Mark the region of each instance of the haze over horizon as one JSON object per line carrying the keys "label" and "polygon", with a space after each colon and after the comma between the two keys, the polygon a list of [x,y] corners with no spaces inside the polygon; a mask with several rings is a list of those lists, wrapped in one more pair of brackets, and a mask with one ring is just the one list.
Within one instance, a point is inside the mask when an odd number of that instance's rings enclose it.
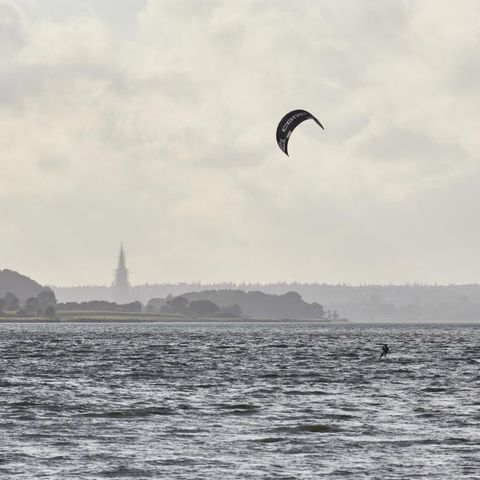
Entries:
{"label": "haze over horizon", "polygon": [[[480,99],[480,1],[408,0],[389,1],[265,0],[205,0],[200,4],[193,0],[77,0],[0,0],[0,160],[1,267],[18,271],[46,285],[110,284],[121,240],[125,244],[132,284],[187,281],[218,282],[294,281],[361,284],[414,283],[480,283],[480,227],[473,210],[480,201],[479,123]],[[286,158],[275,144],[275,130],[280,117],[293,108],[306,108],[323,121],[325,132],[309,120],[295,131]]]}

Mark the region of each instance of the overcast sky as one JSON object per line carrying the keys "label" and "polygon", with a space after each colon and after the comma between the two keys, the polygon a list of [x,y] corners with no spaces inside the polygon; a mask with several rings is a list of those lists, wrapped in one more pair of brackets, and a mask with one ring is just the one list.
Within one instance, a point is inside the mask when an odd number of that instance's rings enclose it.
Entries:
{"label": "overcast sky", "polygon": [[[342,283],[480,282],[480,1],[474,0],[171,0],[0,0],[0,267],[17,270],[45,284],[69,285],[110,283],[121,240],[125,245],[132,283],[180,281],[310,281]],[[277,148],[274,135],[279,118],[295,107],[307,109],[318,117],[327,130],[305,121],[293,134],[288,158]]]}

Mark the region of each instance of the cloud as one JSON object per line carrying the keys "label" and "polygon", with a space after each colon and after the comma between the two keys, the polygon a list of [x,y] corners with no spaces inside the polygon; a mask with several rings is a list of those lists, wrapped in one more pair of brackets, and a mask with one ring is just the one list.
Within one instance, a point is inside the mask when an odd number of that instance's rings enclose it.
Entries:
{"label": "cloud", "polygon": [[25,40],[25,18],[22,11],[13,1],[5,0],[0,0],[0,46],[3,51],[13,48],[17,48],[23,44]]}
{"label": "cloud", "polygon": [[[413,228],[424,236],[423,224],[438,232],[436,197],[455,199],[464,179],[480,178],[476,161],[480,140],[477,133],[480,93],[476,77],[480,8],[475,0],[461,0],[454,5],[443,0],[392,1],[368,0],[359,4],[348,1],[208,0],[203,2],[163,0],[135,2],[136,12],[122,12],[121,28],[113,28],[113,6],[93,4],[81,11],[62,7],[64,14],[55,16],[60,4],[42,7],[2,0],[0,4],[0,42],[7,53],[0,67],[0,198],[8,205],[17,205],[18,215],[9,221],[10,232],[20,232],[20,222],[28,222],[32,215],[27,203],[35,202],[50,212],[42,217],[56,236],[52,241],[61,244],[65,262],[72,254],[97,259],[123,239],[155,265],[166,265],[160,274],[145,261],[136,278],[150,280],[205,278],[261,279],[290,278],[341,281],[407,280],[407,267],[419,276],[413,252],[402,253],[405,231],[397,228],[395,219],[408,218],[420,198],[426,208]],[[327,126],[325,132],[307,122],[294,132],[288,159],[275,146],[274,133],[279,118],[291,108],[307,108]],[[50,283],[87,282],[87,273],[63,273],[61,266],[38,266]],[[14,241],[3,245],[15,264],[28,267]],[[84,236],[97,231],[98,250]],[[448,255],[452,246],[438,239],[439,249]],[[96,268],[92,259],[92,271],[102,274],[105,265]],[[215,259],[215,274],[209,267],[209,260]],[[390,265],[406,265],[395,273]],[[180,264],[168,257],[182,256]],[[126,33],[126,17],[132,23]]]}

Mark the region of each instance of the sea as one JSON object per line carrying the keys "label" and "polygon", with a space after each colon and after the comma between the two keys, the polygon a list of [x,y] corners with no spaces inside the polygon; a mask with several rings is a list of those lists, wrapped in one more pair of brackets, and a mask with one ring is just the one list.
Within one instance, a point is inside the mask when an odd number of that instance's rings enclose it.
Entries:
{"label": "sea", "polygon": [[[8,479],[273,479],[480,479],[480,325],[453,324],[261,323],[0,324],[0,479]],[[387,359],[379,359],[384,342],[391,348]]]}

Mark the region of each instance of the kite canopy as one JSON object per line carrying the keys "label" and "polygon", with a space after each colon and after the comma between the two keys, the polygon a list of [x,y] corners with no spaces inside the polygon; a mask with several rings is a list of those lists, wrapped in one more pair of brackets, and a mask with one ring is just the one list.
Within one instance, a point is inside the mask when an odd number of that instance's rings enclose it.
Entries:
{"label": "kite canopy", "polygon": [[308,112],[304,110],[298,109],[290,112],[283,117],[279,123],[276,133],[276,137],[277,143],[281,150],[288,156],[288,142],[291,135],[294,129],[301,123],[306,120],[311,119],[315,121],[323,130],[324,128],[322,125],[313,115]]}

